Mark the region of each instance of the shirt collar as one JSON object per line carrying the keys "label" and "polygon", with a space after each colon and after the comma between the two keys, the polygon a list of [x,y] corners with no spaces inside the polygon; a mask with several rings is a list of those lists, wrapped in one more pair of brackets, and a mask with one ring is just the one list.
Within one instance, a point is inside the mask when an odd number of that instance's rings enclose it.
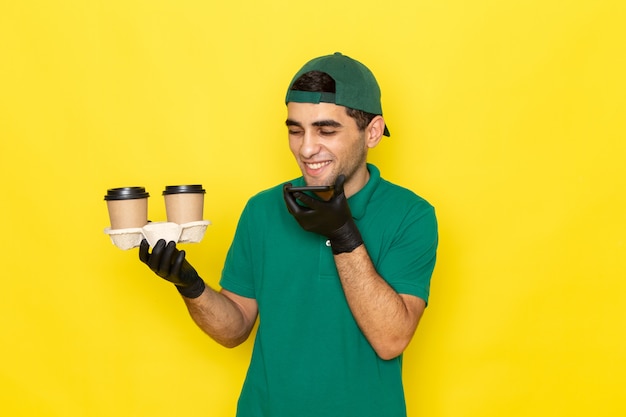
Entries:
{"label": "shirt collar", "polygon": [[370,176],[369,180],[362,189],[348,199],[353,218],[358,219],[362,218],[365,214],[366,209],[369,202],[381,179],[379,169],[375,166],[368,163],[367,166]]}

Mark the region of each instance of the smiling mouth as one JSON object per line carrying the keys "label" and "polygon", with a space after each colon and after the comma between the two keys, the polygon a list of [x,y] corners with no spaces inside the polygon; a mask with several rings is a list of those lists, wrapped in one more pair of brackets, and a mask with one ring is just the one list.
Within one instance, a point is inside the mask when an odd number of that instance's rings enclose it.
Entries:
{"label": "smiling mouth", "polygon": [[305,164],[309,169],[316,170],[328,165],[329,163],[330,165],[330,161],[324,161],[326,162],[309,163],[305,163]]}

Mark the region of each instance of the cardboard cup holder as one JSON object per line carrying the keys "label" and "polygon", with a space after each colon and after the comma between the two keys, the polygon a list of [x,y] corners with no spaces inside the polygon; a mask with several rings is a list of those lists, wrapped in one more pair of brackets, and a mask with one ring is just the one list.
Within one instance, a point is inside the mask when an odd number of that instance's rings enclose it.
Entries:
{"label": "cardboard cup holder", "polygon": [[140,228],[112,229],[108,226],[104,231],[111,239],[114,245],[123,250],[128,250],[139,246],[142,240],[146,239],[152,248],[160,239],[164,239],[166,242],[173,241],[177,243],[198,243],[203,239],[206,229],[211,223],[207,220],[202,220],[180,224],[169,222],[151,222]]}

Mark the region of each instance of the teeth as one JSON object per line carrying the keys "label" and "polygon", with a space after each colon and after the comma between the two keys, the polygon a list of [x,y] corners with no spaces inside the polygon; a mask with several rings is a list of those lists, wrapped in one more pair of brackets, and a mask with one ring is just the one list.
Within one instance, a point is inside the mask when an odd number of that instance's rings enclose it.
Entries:
{"label": "teeth", "polygon": [[327,162],[313,163],[306,164],[312,169],[318,169],[329,164],[328,160]]}

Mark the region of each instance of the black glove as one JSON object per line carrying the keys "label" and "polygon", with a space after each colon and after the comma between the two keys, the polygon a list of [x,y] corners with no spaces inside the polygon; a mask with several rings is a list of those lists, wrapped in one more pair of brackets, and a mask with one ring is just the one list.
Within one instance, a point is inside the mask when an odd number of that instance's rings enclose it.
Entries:
{"label": "black glove", "polygon": [[[327,201],[323,201],[300,192],[290,192],[286,189],[292,185],[288,183],[283,186],[283,194],[288,210],[305,230],[326,236],[330,241],[333,254],[351,252],[364,242],[354,221],[346,199],[343,187],[345,180],[345,175],[340,175],[336,181],[332,197]],[[299,204],[297,200],[301,201],[306,207]]]}
{"label": "black glove", "polygon": [[161,277],[168,281],[173,283],[181,294],[188,298],[196,298],[200,296],[205,288],[205,283],[199,276],[196,271],[185,258],[185,251],[179,251],[176,247],[176,242],[170,241],[167,246],[164,239],[159,240],[154,247],[151,254],[149,252],[149,243],[145,239],[140,243],[139,253],[139,257],[141,261],[149,266],[151,270]]}

